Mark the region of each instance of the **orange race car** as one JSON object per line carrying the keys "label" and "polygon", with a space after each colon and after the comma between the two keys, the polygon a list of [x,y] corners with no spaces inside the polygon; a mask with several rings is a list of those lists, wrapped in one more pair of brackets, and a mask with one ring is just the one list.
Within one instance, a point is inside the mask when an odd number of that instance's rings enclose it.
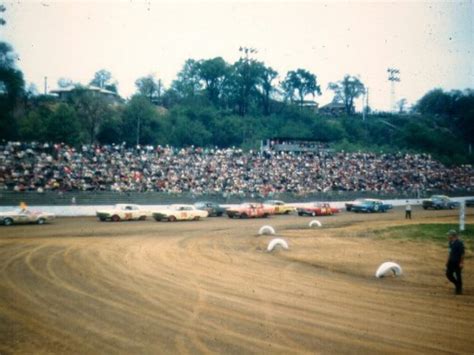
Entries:
{"label": "orange race car", "polygon": [[226,212],[229,218],[265,218],[274,213],[274,208],[270,206],[265,206],[261,203],[243,203],[235,207],[228,208]]}
{"label": "orange race car", "polygon": [[339,212],[339,208],[331,207],[329,203],[312,203],[312,204],[305,207],[301,207],[297,209],[297,212],[299,216],[321,216],[332,215]]}

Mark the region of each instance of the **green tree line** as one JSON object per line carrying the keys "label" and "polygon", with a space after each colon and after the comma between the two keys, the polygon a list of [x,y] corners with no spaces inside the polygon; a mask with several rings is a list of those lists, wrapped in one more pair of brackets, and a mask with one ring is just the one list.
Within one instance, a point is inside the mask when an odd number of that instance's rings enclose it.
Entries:
{"label": "green tree line", "polygon": [[[152,75],[136,79],[137,92],[127,101],[113,100],[65,78],[59,80],[58,87],[76,87],[68,96],[61,100],[51,95],[39,95],[25,88],[22,72],[16,65],[16,55],[8,43],[0,42],[0,139],[11,140],[51,142],[62,142],[73,145],[96,143],[107,144],[114,143],[168,145],[179,147],[191,145],[202,146],[257,148],[260,140],[280,136],[322,141],[337,150],[392,151],[406,151],[430,153],[448,163],[461,163],[474,162],[470,149],[474,144],[474,90],[444,92],[440,89],[431,90],[422,97],[410,113],[361,115],[355,112],[355,100],[365,94],[365,86],[356,76],[348,75],[338,81],[329,84],[328,89],[334,91],[334,101],[342,105],[343,111],[329,117],[305,106],[307,99],[322,94],[317,75],[305,69],[297,68],[286,73],[280,82],[278,71],[252,57],[254,49],[240,47],[241,57],[234,63],[228,63],[221,57],[206,59],[188,59],[168,89],[164,87],[161,80]],[[102,69],[97,72],[88,84],[117,94],[118,84],[107,70]]]}

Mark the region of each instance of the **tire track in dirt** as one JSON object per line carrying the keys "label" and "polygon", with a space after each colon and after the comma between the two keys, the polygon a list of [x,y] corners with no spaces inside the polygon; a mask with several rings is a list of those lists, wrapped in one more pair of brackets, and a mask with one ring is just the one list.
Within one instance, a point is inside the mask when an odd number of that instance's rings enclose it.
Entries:
{"label": "tire track in dirt", "polygon": [[[466,296],[453,297],[445,279],[435,271],[445,260],[444,248],[427,246],[422,243],[374,239],[371,230],[405,223],[402,209],[380,215],[358,215],[345,213],[323,219],[323,228],[308,229],[308,219],[294,216],[273,217],[268,220],[231,220],[219,218],[187,223],[100,223],[90,218],[65,218],[40,228],[17,227],[0,230],[0,353],[164,353],[385,353],[410,352],[437,353],[468,352],[474,348],[474,341],[470,335],[474,313],[474,273],[465,273]],[[290,250],[273,253],[263,252],[270,237],[255,236],[262,224],[271,224],[290,244]],[[400,260],[406,274],[401,278],[373,279],[373,273],[378,263],[388,258]],[[456,211],[427,212],[415,210],[413,223],[457,223]],[[474,270],[473,257],[467,257],[466,270]],[[472,214],[468,214],[468,223],[474,223]],[[454,330],[447,339],[446,329]]]}

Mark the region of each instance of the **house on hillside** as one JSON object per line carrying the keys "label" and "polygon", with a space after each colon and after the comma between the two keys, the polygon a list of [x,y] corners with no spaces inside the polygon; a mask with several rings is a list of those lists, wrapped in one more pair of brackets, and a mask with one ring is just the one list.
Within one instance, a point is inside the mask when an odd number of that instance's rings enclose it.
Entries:
{"label": "house on hillside", "polygon": [[344,103],[333,101],[332,102],[324,106],[323,106],[319,109],[319,113],[322,115],[331,116],[339,116],[343,115],[347,112],[346,111]]}
{"label": "house on hillside", "polygon": [[302,104],[299,100],[295,100],[291,102],[295,105],[297,105],[312,111],[314,112],[318,112],[319,105],[316,101],[312,100],[303,100]]}
{"label": "house on hillside", "polygon": [[119,104],[123,102],[123,99],[115,92],[101,88],[96,86],[91,85],[83,87],[79,86],[71,86],[50,91],[51,94],[57,95],[60,101],[67,101],[74,95],[81,91],[86,91],[103,97],[107,99],[112,104]]}

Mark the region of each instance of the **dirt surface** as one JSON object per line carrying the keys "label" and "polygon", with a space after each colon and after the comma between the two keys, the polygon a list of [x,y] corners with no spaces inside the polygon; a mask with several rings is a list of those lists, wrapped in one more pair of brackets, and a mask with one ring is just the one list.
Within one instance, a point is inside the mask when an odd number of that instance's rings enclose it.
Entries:
{"label": "dirt surface", "polygon": [[[308,224],[313,218],[293,216],[276,216],[266,219],[231,220],[224,217],[192,222],[158,223],[154,221],[109,223],[99,222],[93,218],[58,218],[51,225],[0,227],[0,353],[141,353],[223,353],[228,354],[261,353],[474,353],[474,258],[471,251],[466,257],[464,274],[465,294],[457,297],[443,274],[447,248],[428,242],[413,242],[375,238],[372,230],[406,223],[401,208],[388,213],[363,215],[350,213],[318,218],[323,224],[323,228],[309,229]],[[457,223],[457,211],[425,211],[414,208],[412,223]],[[272,236],[257,236],[258,229],[265,224],[272,225],[288,243],[290,249],[267,253],[266,247]],[[374,272],[381,263],[389,260],[398,262],[403,267],[404,276],[375,279]],[[473,209],[468,209],[467,223],[474,223]]]}

